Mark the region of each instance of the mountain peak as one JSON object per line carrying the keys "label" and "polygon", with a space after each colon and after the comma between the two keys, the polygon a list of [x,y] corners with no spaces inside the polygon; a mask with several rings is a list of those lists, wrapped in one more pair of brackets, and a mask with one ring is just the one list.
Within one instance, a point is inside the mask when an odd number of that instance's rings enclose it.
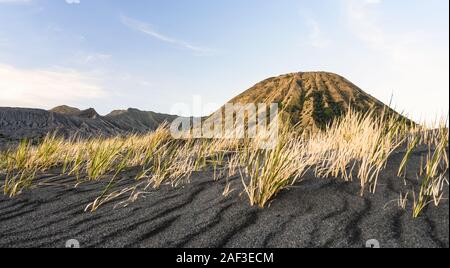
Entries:
{"label": "mountain peak", "polygon": [[105,116],[108,117],[112,117],[119,116],[129,113],[137,112],[141,112],[141,111],[135,108],[129,108],[125,110],[125,109],[114,110],[107,115]]}
{"label": "mountain peak", "polygon": [[71,115],[74,115],[80,113],[81,111],[80,109],[66,105],[61,105],[54,108],[48,111],[61,114]]}
{"label": "mountain peak", "polygon": [[289,117],[292,122],[306,128],[313,127],[322,127],[351,108],[361,111],[368,111],[372,109],[380,110],[387,106],[375,98],[366,93],[358,87],[340,75],[328,72],[297,72],[270,78],[259,83],[231,100],[230,103],[240,104],[257,103],[278,103],[282,112]]}
{"label": "mountain peak", "polygon": [[81,110],[77,108],[71,107],[66,105],[62,105],[54,108],[48,111],[52,112],[65,115],[81,117],[81,118],[92,119],[96,119],[100,117],[101,117],[96,111],[95,109],[91,108],[85,110]]}
{"label": "mountain peak", "polygon": [[95,109],[91,108],[84,110],[79,112],[77,115],[79,117],[90,119],[96,119],[100,117],[101,117],[96,111]]}

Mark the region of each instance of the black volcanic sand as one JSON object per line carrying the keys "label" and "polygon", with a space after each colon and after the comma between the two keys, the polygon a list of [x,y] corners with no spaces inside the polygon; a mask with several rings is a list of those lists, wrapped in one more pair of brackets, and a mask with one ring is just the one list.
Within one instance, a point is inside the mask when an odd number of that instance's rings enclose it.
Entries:
{"label": "black volcanic sand", "polygon": [[[84,208],[103,190],[105,182],[86,183],[74,188],[74,179],[49,175],[46,179],[41,180],[48,182],[13,199],[0,196],[0,247],[64,247],[67,240],[78,239],[83,247],[246,247],[348,247],[361,248],[368,239],[378,239],[383,247],[449,247],[449,209],[448,200],[444,200],[440,207],[430,206],[419,219],[411,219],[411,201],[406,211],[399,208],[394,200],[398,199],[400,191],[405,191],[417,186],[416,171],[423,151],[415,153],[409,167],[406,188],[403,180],[396,177],[397,170],[403,154],[397,153],[393,155],[386,170],[382,173],[376,195],[368,194],[363,198],[359,196],[359,182],[347,183],[339,179],[318,179],[309,174],[306,179],[288,190],[282,191],[267,209],[249,207],[246,195],[242,193],[242,184],[239,176],[230,180],[234,190],[227,198],[222,195],[227,181],[214,182],[212,172],[204,172],[193,175],[191,183],[177,188],[166,186],[154,191],[125,208],[112,209],[116,203],[107,204],[95,213],[83,213]],[[134,182],[129,178],[126,184]]]}

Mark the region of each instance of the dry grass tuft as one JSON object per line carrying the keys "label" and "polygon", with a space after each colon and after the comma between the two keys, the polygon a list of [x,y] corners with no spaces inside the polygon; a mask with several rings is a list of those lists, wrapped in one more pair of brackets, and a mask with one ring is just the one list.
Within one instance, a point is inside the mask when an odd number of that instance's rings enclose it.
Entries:
{"label": "dry grass tuft", "polygon": [[[163,125],[154,132],[144,135],[133,135],[125,137],[99,138],[84,140],[74,138],[66,140],[50,134],[38,145],[34,147],[29,141],[23,141],[15,148],[0,153],[0,174],[3,179],[3,193],[12,197],[31,187],[39,175],[57,167],[64,174],[77,177],[80,183],[91,180],[96,181],[105,179],[109,182],[101,195],[85,209],[91,212],[120,196],[129,195],[129,202],[133,201],[150,189],[157,189],[166,183],[175,187],[185,183],[189,183],[192,173],[207,170],[214,171],[214,180],[218,180],[239,174],[251,205],[265,207],[283,190],[301,180],[308,171],[314,172],[318,178],[340,178],[347,181],[359,180],[362,196],[367,191],[374,193],[377,189],[378,179],[381,171],[385,168],[390,155],[401,146],[406,146],[405,156],[399,167],[398,176],[406,176],[410,159],[419,146],[428,146],[429,150],[423,169],[416,172],[422,177],[420,193],[414,196],[414,207],[413,216],[418,217],[425,207],[432,203],[438,206],[443,199],[443,190],[448,184],[447,174],[449,165],[448,154],[448,129],[444,120],[436,130],[411,124],[402,120],[400,116],[370,112],[363,114],[350,109],[347,114],[321,130],[314,132],[300,132],[296,126],[282,124],[278,130],[277,139],[271,140],[273,147],[262,146],[267,142],[267,137],[257,137],[253,139],[196,139],[189,137],[182,140],[176,140],[171,137],[168,125]],[[125,171],[137,169],[136,186],[117,190],[115,187]],[[406,207],[408,195],[400,197],[399,206]],[[222,195],[227,196],[233,191],[228,183]]]}

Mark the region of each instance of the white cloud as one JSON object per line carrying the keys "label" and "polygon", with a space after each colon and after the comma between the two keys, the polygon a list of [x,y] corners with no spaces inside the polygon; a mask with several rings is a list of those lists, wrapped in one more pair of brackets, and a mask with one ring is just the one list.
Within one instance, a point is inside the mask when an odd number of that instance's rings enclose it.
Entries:
{"label": "white cloud", "polygon": [[68,4],[79,4],[82,2],[79,0],[66,0],[64,1]]}
{"label": "white cloud", "polygon": [[5,3],[14,4],[27,3],[33,1],[31,0],[0,0],[0,4]]}
{"label": "white cloud", "polygon": [[104,97],[106,94],[105,90],[100,86],[97,80],[94,76],[74,70],[62,69],[24,69],[0,63],[0,93],[0,106],[32,107],[49,108],[57,105],[70,103],[75,101],[93,99]]}
{"label": "white cloud", "polygon": [[364,2],[370,4],[377,4],[381,3],[382,0],[366,0],[362,2]]}
{"label": "white cloud", "polygon": [[[0,4],[5,3],[14,4],[29,3],[33,1],[34,0],[0,0]],[[66,0],[64,1],[68,4],[80,4],[81,2],[81,0]]]}
{"label": "white cloud", "polygon": [[121,22],[128,27],[158,40],[175,46],[184,49],[189,50],[193,52],[198,55],[209,55],[214,54],[215,51],[211,49],[197,46],[194,45],[182,40],[175,39],[160,33],[155,30],[148,24],[125,16],[121,16]]}
{"label": "white cloud", "polygon": [[323,48],[327,47],[330,43],[330,41],[323,36],[322,30],[319,23],[315,20],[311,18],[308,18],[306,22],[310,29],[310,33],[308,37],[308,44],[315,48]]}
{"label": "white cloud", "polygon": [[97,53],[99,54],[94,54],[86,55],[84,59],[83,59],[85,63],[89,63],[95,61],[103,61],[108,60],[112,58],[112,55],[107,54],[103,54]]}
{"label": "white cloud", "polygon": [[394,32],[387,27],[383,27],[377,14],[377,10],[383,2],[379,0],[343,0],[349,27],[351,32],[365,47],[368,51],[368,56],[363,61],[361,66],[365,66],[364,70],[358,71],[361,75],[361,84],[375,93],[377,97],[382,97],[384,101],[393,91],[396,105],[398,109],[404,111],[417,120],[422,119],[431,120],[438,113],[448,113],[449,81],[448,77],[449,67],[449,54],[447,46],[433,42],[428,33],[414,29]]}
{"label": "white cloud", "polygon": [[385,38],[383,30],[379,27],[377,22],[372,13],[372,8],[381,3],[381,0],[344,0],[346,12],[351,26],[353,31],[357,36],[360,39],[372,48],[378,49],[380,48],[384,48],[386,44]]}
{"label": "white cloud", "polygon": [[80,52],[76,53],[71,61],[72,62],[78,64],[89,64],[103,62],[110,60],[112,57],[112,55],[103,53],[91,53]]}

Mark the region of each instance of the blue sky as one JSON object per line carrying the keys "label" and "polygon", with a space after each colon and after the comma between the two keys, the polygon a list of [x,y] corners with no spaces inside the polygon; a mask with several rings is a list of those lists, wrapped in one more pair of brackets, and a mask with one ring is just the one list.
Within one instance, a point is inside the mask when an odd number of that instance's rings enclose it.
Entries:
{"label": "blue sky", "polygon": [[0,106],[13,106],[47,108],[62,104],[66,104],[84,108],[93,107],[103,114],[112,110],[131,107],[169,113],[177,102],[192,105],[194,96],[200,96],[203,104],[208,104],[204,111],[191,111],[195,115],[206,114],[256,83],[268,77],[299,71],[329,71],[341,74],[380,100],[388,102],[393,94],[396,108],[407,113],[417,119],[432,119],[437,115],[446,114],[449,109],[449,0],[318,0],[314,1],[292,0],[146,0],[0,0]]}

